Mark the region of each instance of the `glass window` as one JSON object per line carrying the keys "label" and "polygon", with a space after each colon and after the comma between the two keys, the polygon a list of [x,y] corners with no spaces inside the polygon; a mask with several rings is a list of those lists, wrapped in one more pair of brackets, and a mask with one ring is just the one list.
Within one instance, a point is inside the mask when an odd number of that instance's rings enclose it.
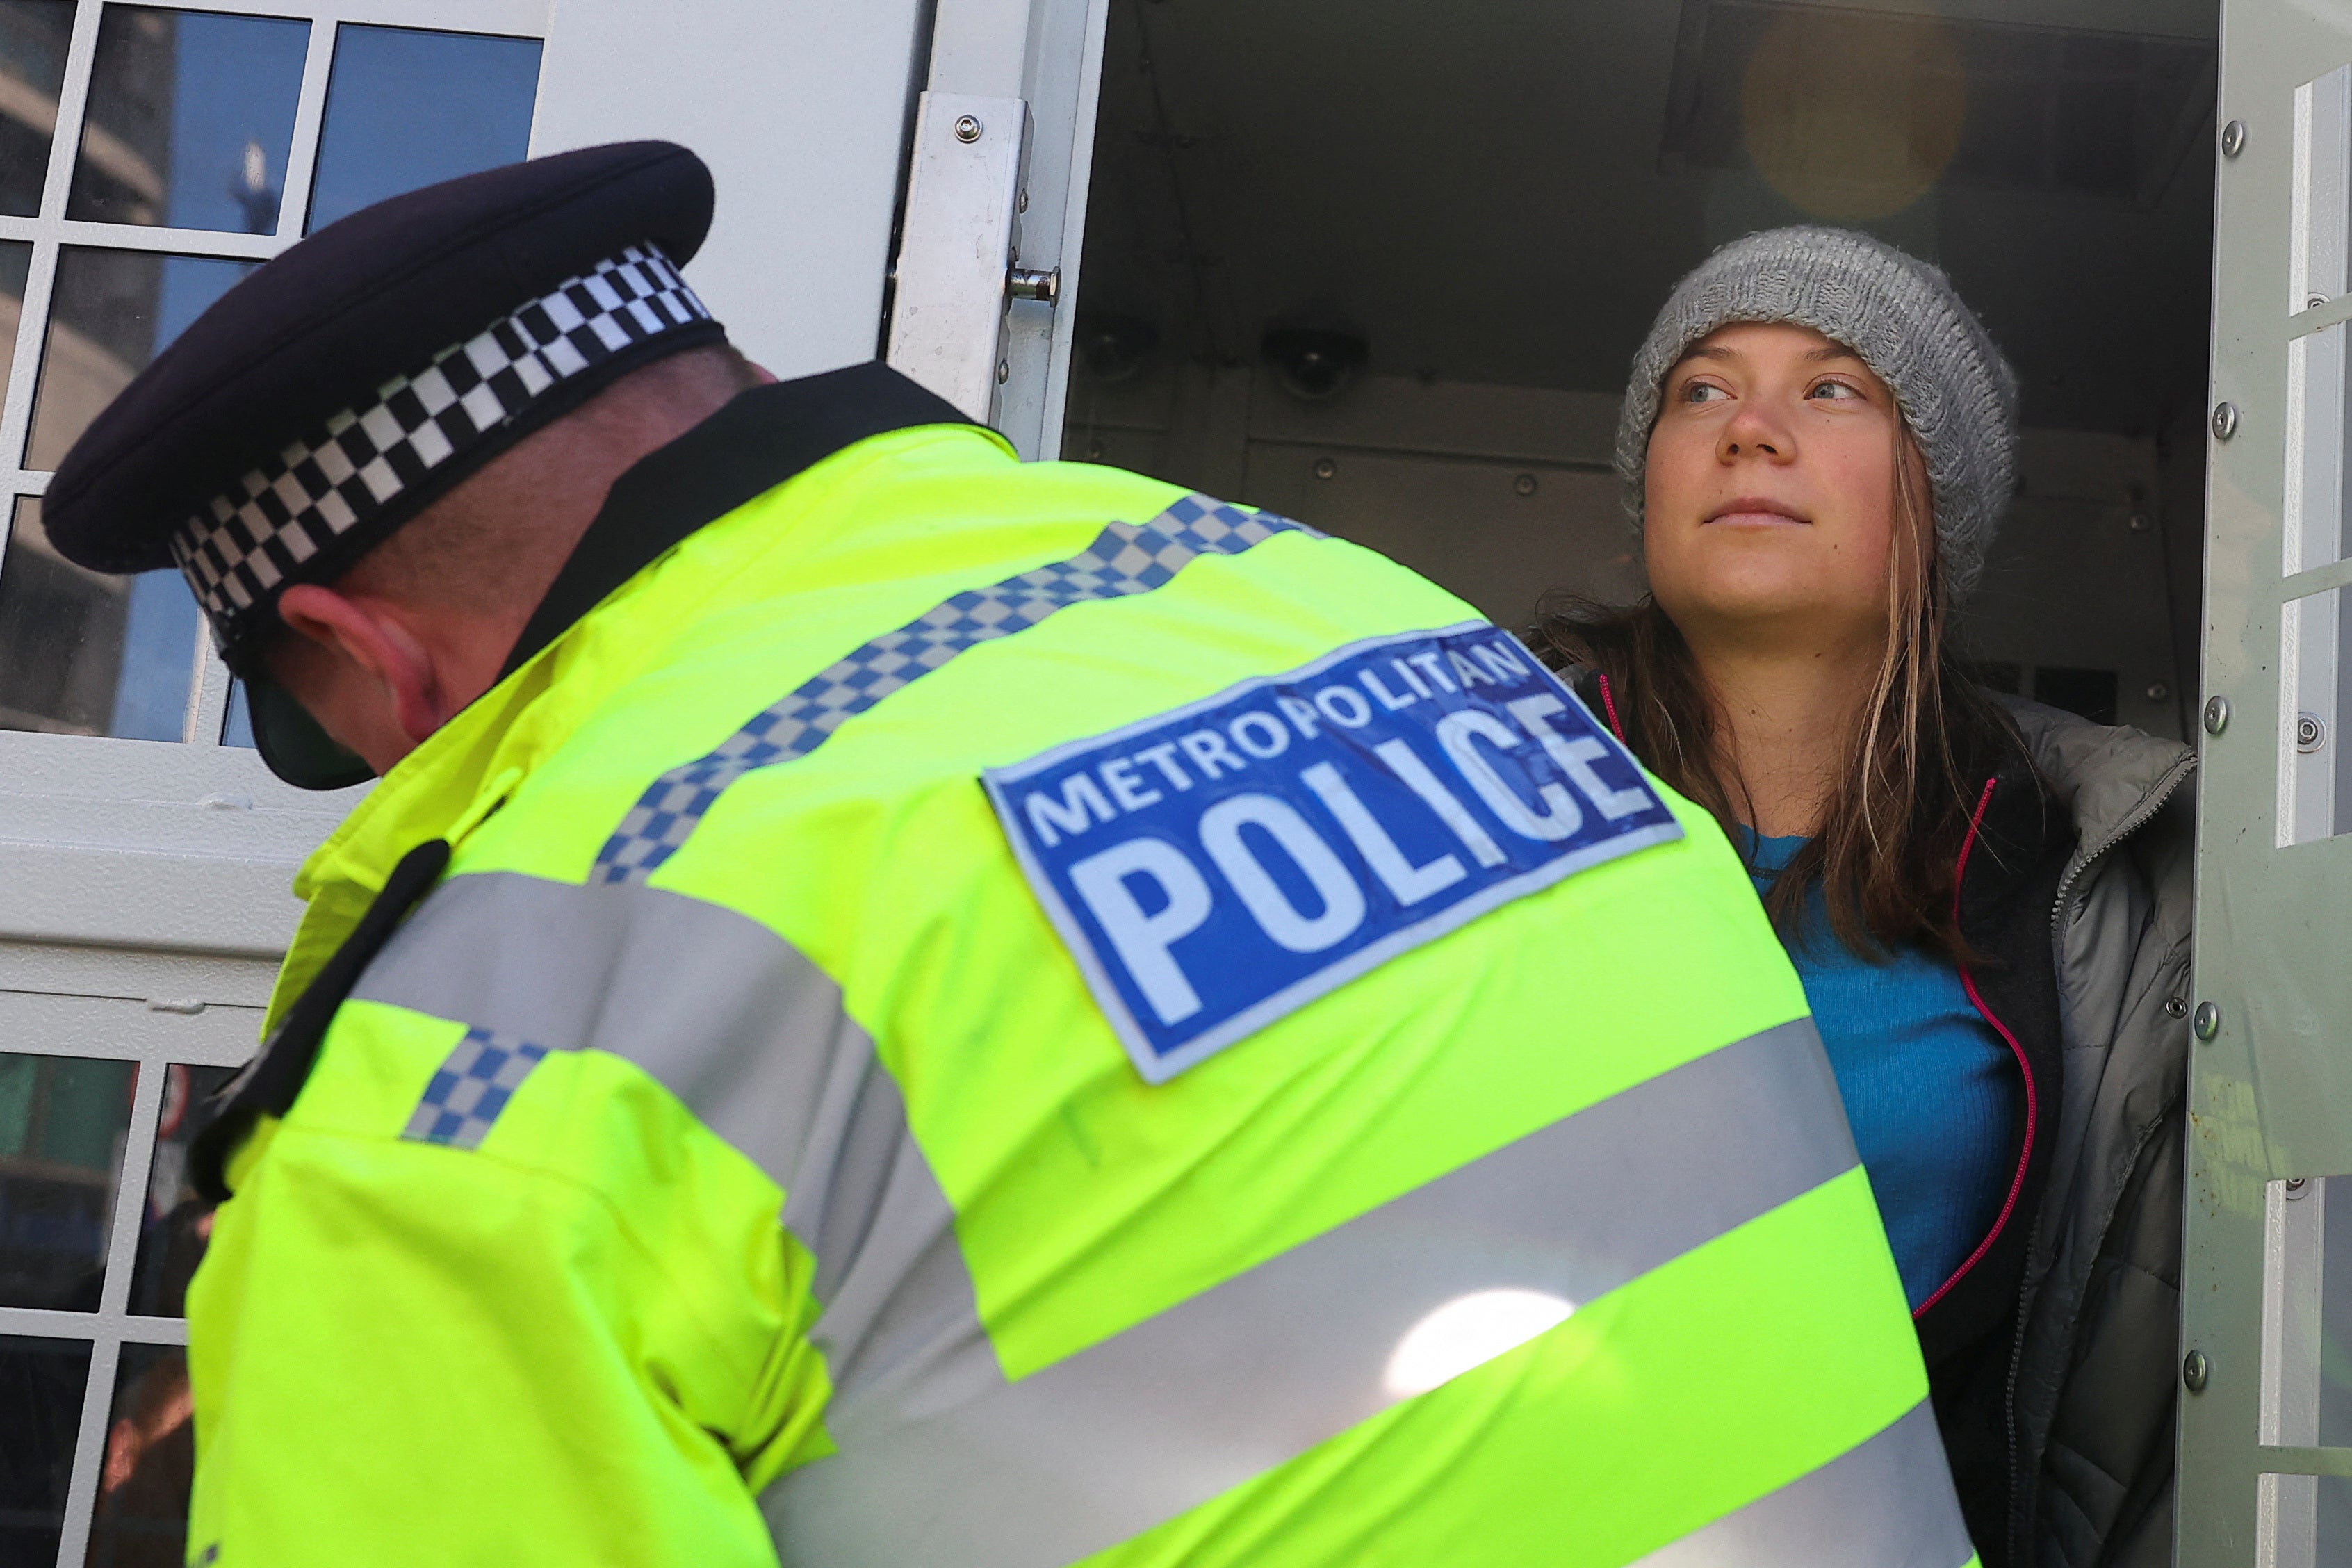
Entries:
{"label": "glass window", "polygon": [[174,1064],[165,1067],[144,1223],[138,1247],[127,1310],[136,1315],[184,1317],[185,1290],[209,1240],[213,1205],[198,1195],[189,1179],[188,1152],[196,1136],[213,1118],[212,1095],[236,1074],[236,1068]]}
{"label": "glass window", "polygon": [[74,9],[72,0],[0,0],[0,216],[36,216],[46,176]]}
{"label": "glass window", "polygon": [[109,5],[101,19],[85,123],[67,212],[68,218],[263,234],[276,231],[310,27],[306,21]]}
{"label": "glass window", "polygon": [[[22,301],[28,277],[31,246],[22,242],[0,242],[0,343],[13,344],[21,316]],[[0,399],[5,399],[9,380],[12,353],[0,349]]]}
{"label": "glass window", "polygon": [[220,741],[222,745],[242,747],[250,749],[256,746],[252,727],[250,709],[245,683],[241,680],[232,680]]}
{"label": "glass window", "polygon": [[145,1568],[149,1565],[178,1565],[184,1561],[187,1509],[194,1468],[193,1405],[184,1350],[178,1346],[127,1344],[122,1348],[106,1438],[95,1518],[85,1563],[89,1568]]}
{"label": "glass window", "polygon": [[0,1305],[96,1310],[137,1068],[134,1062],[0,1052]]}
{"label": "glass window", "polygon": [[539,40],[347,25],[338,29],[308,225],[313,230],[376,202],[415,188],[524,158],[527,149],[541,52]]}
{"label": "glass window", "polygon": [[176,742],[183,737],[198,650],[199,611],[179,574],[166,570],[126,577],[93,573],[58,555],[40,522],[40,503],[37,498],[18,498],[0,568],[0,728]]}
{"label": "glass window", "polygon": [[257,265],[247,261],[68,247],[59,255],[26,460],[28,468],[53,470],[92,418],[200,314]]}
{"label": "glass window", "polygon": [[90,1345],[76,1342],[0,1335],[0,1410],[7,1413],[0,1424],[0,1563],[53,1563],[58,1552],[74,1449],[91,1356]]}

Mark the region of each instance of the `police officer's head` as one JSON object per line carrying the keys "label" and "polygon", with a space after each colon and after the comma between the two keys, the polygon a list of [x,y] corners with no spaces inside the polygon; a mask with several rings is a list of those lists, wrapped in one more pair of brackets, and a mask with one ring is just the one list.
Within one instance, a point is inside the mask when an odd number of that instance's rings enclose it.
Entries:
{"label": "police officer's head", "polygon": [[328,226],[256,271],[205,312],[97,418],[59,466],[44,501],[48,534],[68,560],[108,573],[179,566],[203,605],[226,661],[247,684],[261,754],[282,777],[330,788],[381,772],[495,682],[532,610],[621,472],[760,379],[678,274],[709,230],[713,188],[699,158],[667,142],[598,147],[488,171],[387,200]]}

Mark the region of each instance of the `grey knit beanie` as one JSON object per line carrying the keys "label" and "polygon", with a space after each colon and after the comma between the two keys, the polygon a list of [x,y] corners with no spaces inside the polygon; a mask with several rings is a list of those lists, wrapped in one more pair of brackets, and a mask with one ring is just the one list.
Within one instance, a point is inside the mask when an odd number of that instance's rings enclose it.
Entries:
{"label": "grey knit beanie", "polygon": [[1955,602],[1973,589],[2016,480],[2017,379],[1990,335],[1938,268],[1858,232],[1817,226],[1791,226],[1752,235],[1727,244],[1680,280],[1637,353],[1621,415],[1615,460],[1627,510],[1637,531],[1642,526],[1646,452],[1660,409],[1664,378],[1692,344],[1728,323],[1786,323],[1806,326],[1853,350],[1891,390],[1922,452],[1931,485],[1941,562]]}

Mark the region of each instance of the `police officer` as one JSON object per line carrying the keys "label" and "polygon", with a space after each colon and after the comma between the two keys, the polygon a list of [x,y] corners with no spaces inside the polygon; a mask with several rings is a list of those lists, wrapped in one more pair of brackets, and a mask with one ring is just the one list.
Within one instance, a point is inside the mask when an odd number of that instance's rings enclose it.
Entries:
{"label": "police officer", "polygon": [[231,290],[93,423],[47,492],[49,531],[69,559],[110,573],[179,565],[248,693],[263,758],[299,785],[383,780],[299,873],[308,903],[256,1062],[235,1082],[197,1163],[224,1204],[188,1305],[199,1451],[190,1555],[208,1563],[1905,1563],[1969,1562],[1897,1279],[1799,988],[1721,836],[1654,783],[1516,642],[1411,573],[1293,522],[1099,466],[1017,463],[1003,440],[880,364],[779,384],[740,358],[681,276],[710,219],[709,174],[687,150],[641,142],[552,156],[395,197],[307,238]]}

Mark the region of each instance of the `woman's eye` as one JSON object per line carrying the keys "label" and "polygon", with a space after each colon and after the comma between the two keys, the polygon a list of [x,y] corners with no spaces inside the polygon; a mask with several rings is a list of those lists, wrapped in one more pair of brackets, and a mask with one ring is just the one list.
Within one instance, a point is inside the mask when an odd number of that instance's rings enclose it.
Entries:
{"label": "woman's eye", "polygon": [[1823,400],[1839,400],[1855,398],[1861,395],[1858,390],[1848,384],[1832,381],[1825,381],[1813,387],[1808,394],[1809,398]]}
{"label": "woman's eye", "polygon": [[1684,393],[1684,401],[1693,404],[1716,401],[1729,395],[1722,389],[1711,384],[1693,383],[1686,386]]}

